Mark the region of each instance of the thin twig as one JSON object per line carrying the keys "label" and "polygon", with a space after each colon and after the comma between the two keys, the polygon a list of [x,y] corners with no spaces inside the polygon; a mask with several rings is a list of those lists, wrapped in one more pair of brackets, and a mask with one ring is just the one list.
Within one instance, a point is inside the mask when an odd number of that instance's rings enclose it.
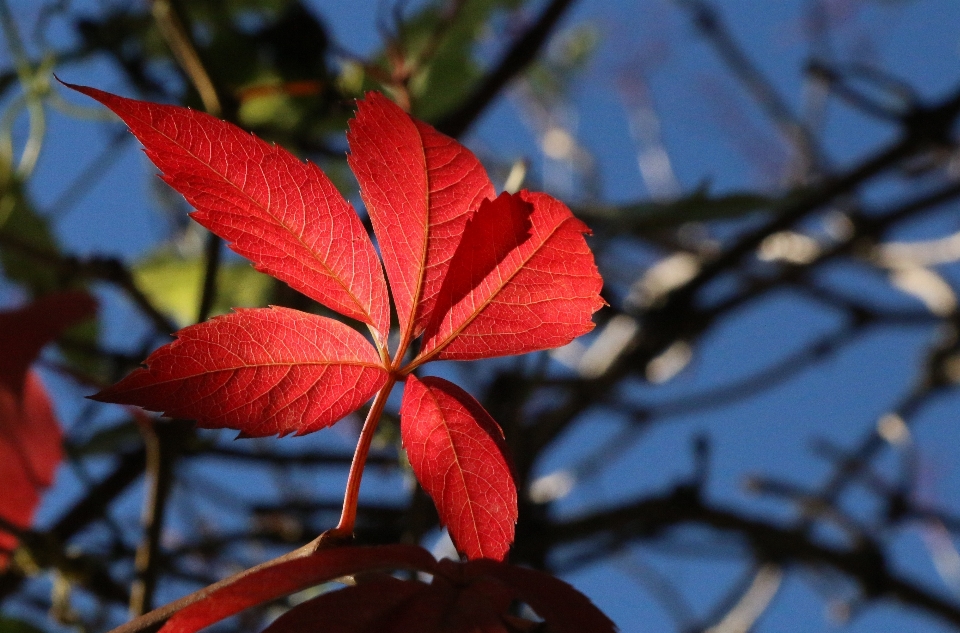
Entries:
{"label": "thin twig", "polygon": [[160,32],[180,66],[196,89],[207,112],[214,116],[220,116],[222,110],[222,103],[217,90],[202,62],[182,18],[171,0],[152,0],[152,14]]}
{"label": "thin twig", "polygon": [[207,233],[204,251],[204,276],[202,284],[200,301],[196,321],[200,322],[204,321],[209,317],[214,305],[217,293],[217,283],[222,257],[222,239],[214,233]]}
{"label": "thin twig", "polygon": [[145,534],[138,547],[134,561],[136,578],[131,588],[129,610],[132,617],[140,616],[151,610],[159,571],[158,559],[160,551],[160,543],[167,504],[173,481],[173,461],[171,453],[176,447],[150,422],[140,424],[146,450],[146,467],[145,472],[148,494],[144,502],[143,526]]}
{"label": "thin twig", "polygon": [[73,206],[83,199],[89,190],[95,186],[113,163],[121,156],[120,147],[133,137],[124,130],[116,133],[107,143],[96,157],[65,187],[46,211],[46,216],[53,219],[60,219]]}
{"label": "thin twig", "polygon": [[[178,443],[168,442],[164,434],[155,434],[152,439],[147,435],[148,457],[147,461],[148,491],[144,514],[144,533],[135,561],[137,576],[131,598],[131,613],[137,617],[150,610],[159,570],[160,543],[163,531],[163,524],[174,476],[174,466],[180,452]],[[152,12],[155,22],[178,62],[199,94],[207,112],[215,117],[221,115],[223,102],[210,76],[202,62],[184,19],[177,10],[172,0],[152,0]],[[205,270],[197,318],[198,322],[205,320],[211,312],[217,293],[217,281],[221,260],[222,239],[210,232],[205,247]]]}
{"label": "thin twig", "polygon": [[697,27],[714,47],[720,57],[744,86],[746,90],[771,119],[796,152],[795,164],[791,180],[803,182],[822,160],[821,153],[814,138],[763,74],[753,63],[730,34],[716,10],[703,0],[681,0],[680,4],[689,10]]}
{"label": "thin twig", "polygon": [[[303,453],[279,453],[273,452],[255,453],[247,450],[221,446],[213,446],[204,448],[195,455],[199,457],[212,458],[222,458],[270,464],[287,465],[322,466],[342,466],[351,465],[354,456],[348,454],[322,451]],[[396,466],[398,462],[395,455],[368,455],[367,464],[379,466]]]}
{"label": "thin twig", "polygon": [[16,71],[23,90],[29,117],[29,133],[17,167],[17,177],[24,180],[32,171],[38,158],[46,128],[45,116],[42,100],[38,93],[37,72],[33,67],[19,34],[15,21],[5,0],[0,0],[0,23],[15,64]]}

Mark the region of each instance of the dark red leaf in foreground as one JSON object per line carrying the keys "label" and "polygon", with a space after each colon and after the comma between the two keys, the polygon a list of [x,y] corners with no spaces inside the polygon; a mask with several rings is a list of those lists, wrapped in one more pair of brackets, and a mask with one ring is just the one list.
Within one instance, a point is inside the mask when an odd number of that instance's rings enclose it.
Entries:
{"label": "dark red leaf in foreground", "polygon": [[[47,394],[36,373],[29,371],[22,386],[22,393],[16,394],[5,385],[0,386],[0,483],[0,519],[23,530],[31,525],[34,512],[40,500],[42,492],[52,484],[55,472],[62,459],[61,431]],[[0,529],[0,571],[6,567],[9,552],[15,548],[18,540],[15,536]]]}
{"label": "dark red leaf in foreground", "polygon": [[[490,633],[512,633],[516,629],[507,626],[504,619],[513,601],[513,596],[507,587],[490,578],[478,578],[466,583],[453,585],[461,590],[456,593],[455,600],[446,615],[445,628],[439,629],[438,633],[449,631],[457,633],[471,633],[475,632]],[[437,585],[445,579],[442,574],[436,576],[433,584]]]}
{"label": "dark red leaf in foreground", "polygon": [[244,309],[178,331],[177,340],[155,351],[145,362],[147,368],[137,370],[92,398],[101,401],[136,405],[171,417],[192,418],[205,428],[235,428],[247,436],[304,434],[331,425],[359,407],[383,385],[387,376],[376,351],[359,332],[338,321],[276,306],[268,309]]}
{"label": "dark red leaf in foreground", "polygon": [[193,594],[184,599],[186,606],[177,610],[161,629],[161,633],[193,633],[249,607],[284,596],[308,587],[349,575],[367,572],[406,569],[431,573],[436,570],[436,562],[426,550],[412,545],[387,545],[376,547],[348,547],[318,550],[315,554],[249,570],[240,577],[234,577],[205,589],[203,595]]}
{"label": "dark red leaf in foreground", "polygon": [[[558,633],[612,633],[616,628],[611,620],[604,615],[589,599],[567,583],[541,571],[498,563],[486,559],[467,562],[461,569],[466,578],[495,578],[513,590],[516,597],[525,602]],[[452,563],[441,560],[441,566],[452,567]]]}
{"label": "dark red leaf in foreground", "polygon": [[[317,584],[348,575],[357,575],[357,585],[326,593],[294,607],[268,627],[263,633],[302,633],[309,630],[330,633],[502,633],[534,630],[534,623],[508,614],[514,599],[527,603],[548,625],[548,630],[563,633],[613,633],[615,627],[588,599],[566,583],[542,571],[520,568],[488,559],[464,564],[446,559],[437,563],[427,551],[409,544],[372,547],[348,547],[320,550],[312,555],[245,572],[243,576],[224,581],[202,595],[194,594],[173,605],[175,612],[160,633],[192,633],[250,607]],[[416,579],[401,581],[382,573],[401,569],[426,572],[434,576],[429,585]]]}
{"label": "dark red leaf in foreground", "polygon": [[464,360],[523,353],[560,346],[593,329],[592,314],[605,303],[599,294],[603,283],[583,235],[590,231],[564,204],[545,194],[522,191],[515,195],[506,194],[483,204],[467,225],[424,337],[422,357]]}
{"label": "dark red leaf in foreground", "polygon": [[373,326],[383,339],[389,331],[388,295],[380,263],[358,216],[320,169],[232,125],[204,113],[180,107],[130,100],[91,88],[65,84],[97,100],[118,115],[143,144],[150,159],[163,173],[163,178],[195,208],[192,218],[230,243],[232,249],[254,262],[256,268],[277,278],[329,308]]}
{"label": "dark red leaf in foreground", "polygon": [[336,591],[331,591],[298,605],[273,622],[263,633],[303,633],[307,631],[321,631],[325,633],[387,633],[391,624],[396,623],[397,612],[416,595],[430,590],[427,585],[416,582],[405,582],[389,576],[385,576]]}
{"label": "dark red leaf in foreground", "polygon": [[371,92],[359,104],[356,118],[351,121],[348,136],[351,152],[348,161],[359,182],[362,196],[376,232],[400,322],[401,331],[410,333],[411,338],[419,334],[426,324],[468,218],[483,200],[493,197],[495,192],[482,166],[472,153],[456,141],[415,120],[379,93]]}
{"label": "dark red leaf in foreground", "polygon": [[512,543],[518,514],[516,489],[507,456],[507,448],[500,427],[473,397],[455,385],[441,378],[429,377],[419,380],[411,374],[407,380],[401,408],[401,436],[412,468],[418,480],[434,501],[442,523],[446,525],[456,548],[472,559],[484,557],[502,561]]}
{"label": "dark red leaf in foreground", "polygon": [[[4,522],[23,529],[29,527],[43,491],[52,484],[55,472],[62,459],[61,431],[49,398],[37,374],[29,369],[42,348],[69,327],[93,315],[96,307],[95,301],[87,293],[71,291],[45,296],[20,309],[0,313],[0,517]],[[16,547],[17,537],[0,529],[0,570],[6,566],[9,552]]]}

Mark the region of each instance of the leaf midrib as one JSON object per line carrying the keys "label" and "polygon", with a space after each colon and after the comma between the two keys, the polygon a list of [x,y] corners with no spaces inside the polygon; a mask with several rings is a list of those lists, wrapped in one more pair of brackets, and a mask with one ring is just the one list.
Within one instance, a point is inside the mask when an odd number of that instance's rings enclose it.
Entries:
{"label": "leaf midrib", "polygon": [[443,409],[430,387],[423,383],[421,383],[433,401],[440,415],[444,432],[454,457],[454,465],[463,486],[464,494],[467,499],[465,504],[468,508],[470,513],[470,523],[477,541],[477,545],[483,555],[485,549],[483,546],[473,506],[475,502],[469,493],[469,488],[464,474],[464,470],[460,463],[460,456],[458,453],[450,431],[450,427]]}
{"label": "leaf midrib", "polygon": [[[374,363],[363,361],[343,361],[331,360],[326,361],[284,362],[278,362],[242,365],[234,367],[223,367],[194,373],[167,379],[158,379],[143,387],[131,389],[131,391],[151,388],[160,385],[183,381],[198,377],[212,375],[220,373],[242,371],[246,369],[255,369],[277,367],[322,366],[351,366],[375,369],[387,372],[379,362]],[[148,367],[145,371],[152,373]]]}

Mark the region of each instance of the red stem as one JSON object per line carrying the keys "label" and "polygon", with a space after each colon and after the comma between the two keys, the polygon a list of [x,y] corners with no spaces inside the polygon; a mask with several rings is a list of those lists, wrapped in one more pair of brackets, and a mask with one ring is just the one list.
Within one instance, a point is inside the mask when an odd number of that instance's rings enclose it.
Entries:
{"label": "red stem", "polygon": [[327,532],[346,537],[352,536],[356,518],[360,486],[364,468],[375,431],[391,391],[397,380],[395,376],[391,375],[385,384],[377,394],[365,420],[350,468],[341,517],[337,527]]}

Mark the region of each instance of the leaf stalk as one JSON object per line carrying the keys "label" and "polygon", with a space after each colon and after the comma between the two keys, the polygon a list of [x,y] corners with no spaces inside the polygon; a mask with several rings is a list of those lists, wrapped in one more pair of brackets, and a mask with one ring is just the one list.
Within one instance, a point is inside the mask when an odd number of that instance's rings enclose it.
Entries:
{"label": "leaf stalk", "polygon": [[347,538],[352,537],[356,518],[360,486],[363,472],[372,441],[381,416],[393,387],[398,380],[398,376],[391,374],[387,381],[377,394],[364,422],[348,476],[341,517],[337,526],[325,534],[329,536],[339,536]]}

